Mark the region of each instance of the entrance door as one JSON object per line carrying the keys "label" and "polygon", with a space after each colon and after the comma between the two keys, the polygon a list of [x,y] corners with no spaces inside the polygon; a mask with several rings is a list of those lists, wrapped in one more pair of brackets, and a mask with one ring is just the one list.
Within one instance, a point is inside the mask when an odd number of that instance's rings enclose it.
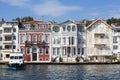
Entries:
{"label": "entrance door", "polygon": [[37,53],[32,53],[32,61],[37,61]]}

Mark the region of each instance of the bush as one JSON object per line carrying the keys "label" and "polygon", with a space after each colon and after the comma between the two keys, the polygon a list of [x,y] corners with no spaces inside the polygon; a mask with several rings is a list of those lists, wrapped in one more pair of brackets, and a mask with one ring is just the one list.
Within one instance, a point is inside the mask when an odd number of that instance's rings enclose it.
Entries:
{"label": "bush", "polygon": [[76,62],[79,62],[80,60],[80,58],[78,56],[75,58]]}
{"label": "bush", "polygon": [[59,57],[59,62],[63,62],[63,61],[62,57]]}

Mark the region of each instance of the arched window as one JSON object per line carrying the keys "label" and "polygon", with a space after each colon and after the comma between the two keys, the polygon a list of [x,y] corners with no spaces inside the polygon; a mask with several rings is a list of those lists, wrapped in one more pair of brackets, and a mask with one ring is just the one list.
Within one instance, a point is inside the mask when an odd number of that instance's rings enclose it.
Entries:
{"label": "arched window", "polygon": [[75,31],[76,30],[75,26],[72,26],[72,31]]}
{"label": "arched window", "polygon": [[36,41],[36,36],[34,34],[33,39],[33,41]]}
{"label": "arched window", "polygon": [[37,48],[35,47],[33,47],[32,50],[33,53],[36,53],[37,52]]}
{"label": "arched window", "polygon": [[67,26],[67,30],[70,31],[71,29],[71,27],[69,26]]}
{"label": "arched window", "polygon": [[62,25],[63,31],[66,31],[66,26],[64,25],[63,27]]}

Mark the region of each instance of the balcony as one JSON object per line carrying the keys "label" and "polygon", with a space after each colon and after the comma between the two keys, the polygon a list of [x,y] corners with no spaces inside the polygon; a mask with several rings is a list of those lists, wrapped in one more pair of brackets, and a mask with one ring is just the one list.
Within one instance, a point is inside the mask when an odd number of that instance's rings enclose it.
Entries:
{"label": "balcony", "polygon": [[7,41],[9,40],[5,40],[4,39],[3,44],[12,44],[13,41],[11,40]]}
{"label": "balcony", "polygon": [[114,36],[120,36],[120,32],[114,32]]}
{"label": "balcony", "polygon": [[25,46],[28,47],[35,45],[40,46],[38,47],[43,47],[48,46],[48,43],[39,41],[25,41]]}
{"label": "balcony", "polygon": [[93,48],[94,49],[88,50],[88,55],[91,56],[108,56],[112,55],[112,51],[110,50],[104,50],[106,49],[102,50],[101,50]]}
{"label": "balcony", "polygon": [[8,52],[6,53],[11,52],[12,52],[12,49],[4,49],[2,50],[4,54],[4,52]]}
{"label": "balcony", "polygon": [[109,40],[104,38],[95,38],[94,44],[105,44],[109,42]]}

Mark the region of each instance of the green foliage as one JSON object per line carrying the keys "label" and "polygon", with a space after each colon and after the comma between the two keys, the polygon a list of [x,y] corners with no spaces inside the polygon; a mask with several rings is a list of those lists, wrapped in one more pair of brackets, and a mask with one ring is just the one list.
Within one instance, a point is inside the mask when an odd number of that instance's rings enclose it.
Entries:
{"label": "green foliage", "polygon": [[31,29],[34,29],[35,27],[35,25],[31,23],[30,26]]}
{"label": "green foliage", "polygon": [[34,20],[33,17],[29,16],[26,16],[21,18],[19,17],[18,17],[14,19],[11,20],[15,21],[20,21],[21,19],[22,22],[33,21]]}
{"label": "green foliage", "polygon": [[59,57],[59,62],[63,62],[63,61],[62,57]]}
{"label": "green foliage", "polygon": [[77,63],[78,62],[80,61],[80,57],[77,56],[75,59]]}
{"label": "green foliage", "polygon": [[106,20],[109,25],[113,24],[117,26],[120,26],[120,18],[116,18],[112,17],[112,18]]}
{"label": "green foliage", "polygon": [[115,54],[114,54],[110,56],[110,60],[113,61],[115,61],[117,59],[117,55]]}
{"label": "green foliage", "polygon": [[87,59],[85,59],[84,62],[89,62],[89,60]]}

